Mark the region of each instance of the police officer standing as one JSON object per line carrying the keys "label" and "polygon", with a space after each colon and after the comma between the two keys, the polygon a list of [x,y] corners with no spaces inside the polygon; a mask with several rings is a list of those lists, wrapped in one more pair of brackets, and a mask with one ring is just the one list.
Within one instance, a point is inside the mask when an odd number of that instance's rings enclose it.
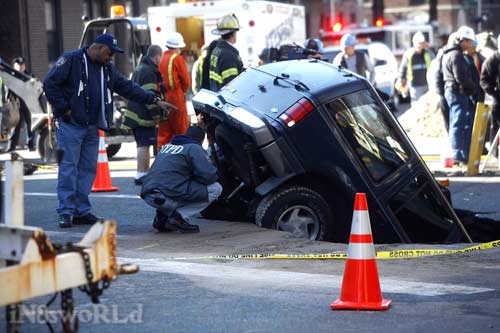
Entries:
{"label": "police officer standing", "polygon": [[420,32],[416,32],[412,39],[413,47],[407,50],[404,54],[401,63],[399,73],[399,80],[402,87],[409,85],[411,104],[413,104],[424,94],[428,91],[428,86],[426,76],[432,60],[431,54],[426,48],[426,41],[424,35]]}
{"label": "police officer standing", "polygon": [[125,52],[117,44],[116,38],[110,34],[103,34],[98,36],[90,46],[64,53],[57,61],[48,73],[44,81],[44,89],[47,97],[52,106],[56,123],[56,137],[58,146],[63,152],[58,171],[57,193],[59,202],[57,209],[59,216],[59,227],[64,228],[70,227],[74,224],[92,224],[102,219],[90,213],[91,205],[88,197],[96,175],[99,143],[98,129],[108,130],[112,121],[113,111],[112,93],[115,92],[131,100],[145,104],[156,104],[167,112],[170,104],[160,100],[153,92],[144,90],[135,83],[122,76],[111,62],[115,52],[121,53]]}
{"label": "police officer standing", "polygon": [[475,36],[473,29],[467,26],[461,26],[456,33],[455,42],[450,46],[446,46],[443,52],[442,67],[445,90],[445,97],[449,107],[449,136],[455,164],[467,164],[468,159],[473,125],[475,106],[472,97],[476,92],[477,88],[472,78],[471,70],[464,56],[464,52],[472,47]]}
{"label": "police officer standing", "polygon": [[332,62],[334,65],[341,66],[353,72],[366,78],[367,76],[367,71],[369,74],[368,80],[373,84],[375,81],[375,74],[374,67],[366,53],[356,50],[355,47],[357,43],[355,36],[351,34],[346,34],[341,37],[340,43],[342,50],[339,54],[336,55]]}
{"label": "police officer standing", "polygon": [[212,31],[213,34],[220,35],[221,38],[212,42],[209,46],[206,58],[204,62],[202,76],[203,74],[202,87],[214,91],[219,91],[225,85],[237,76],[243,71],[243,64],[238,51],[234,46],[237,40],[237,32],[240,28],[239,23],[235,15],[231,14],[222,17],[218,23],[217,28]]}

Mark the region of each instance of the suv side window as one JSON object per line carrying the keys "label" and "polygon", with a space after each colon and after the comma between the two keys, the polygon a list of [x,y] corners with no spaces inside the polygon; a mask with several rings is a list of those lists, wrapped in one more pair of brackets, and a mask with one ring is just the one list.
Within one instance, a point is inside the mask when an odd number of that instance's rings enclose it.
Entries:
{"label": "suv side window", "polygon": [[373,179],[378,182],[395,171],[409,160],[409,152],[405,150],[403,142],[394,129],[389,118],[389,116],[369,90],[364,90],[346,95],[325,105],[326,109],[340,129],[343,136]]}

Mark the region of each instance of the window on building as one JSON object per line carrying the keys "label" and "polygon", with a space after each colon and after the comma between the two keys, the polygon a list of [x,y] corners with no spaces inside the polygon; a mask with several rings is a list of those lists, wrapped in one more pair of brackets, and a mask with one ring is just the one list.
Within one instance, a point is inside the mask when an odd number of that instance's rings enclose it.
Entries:
{"label": "window on building", "polygon": [[428,0],[409,0],[409,5],[411,6],[415,6],[428,4]]}
{"label": "window on building", "polygon": [[48,56],[49,63],[55,62],[62,52],[62,39],[60,35],[60,7],[59,0],[45,0],[45,16],[47,36]]}
{"label": "window on building", "polygon": [[85,20],[89,20],[94,19],[100,17],[105,17],[109,16],[109,11],[110,10],[106,11],[107,5],[106,6],[106,1],[100,0],[83,0],[82,3],[82,17],[86,18],[85,19]]}

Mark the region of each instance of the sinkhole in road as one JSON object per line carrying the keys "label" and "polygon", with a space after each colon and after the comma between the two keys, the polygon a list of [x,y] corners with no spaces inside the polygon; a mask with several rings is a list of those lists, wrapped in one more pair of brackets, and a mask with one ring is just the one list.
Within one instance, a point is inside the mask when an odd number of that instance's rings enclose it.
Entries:
{"label": "sinkhole in road", "polygon": [[465,228],[474,242],[488,242],[500,239],[500,221],[494,220],[480,215],[485,213],[458,209],[455,209],[456,214],[460,219]]}

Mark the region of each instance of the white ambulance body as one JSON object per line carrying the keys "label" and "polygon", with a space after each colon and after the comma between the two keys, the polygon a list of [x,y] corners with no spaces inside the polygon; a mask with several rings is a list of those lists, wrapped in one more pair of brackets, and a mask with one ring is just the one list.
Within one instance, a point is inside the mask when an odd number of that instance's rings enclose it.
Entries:
{"label": "white ambulance body", "polygon": [[176,31],[182,34],[186,43],[186,47],[183,52],[189,65],[195,59],[202,45],[207,44],[220,36],[212,34],[212,30],[216,28],[217,21],[224,15],[234,13],[239,21],[241,28],[238,34],[236,46],[239,52],[245,67],[256,64],[260,53],[265,47],[278,47],[282,41],[295,41],[302,44],[306,37],[305,10],[303,6],[286,4],[270,1],[232,0],[221,0],[217,1],[204,1],[185,3],[173,3],[167,6],[148,7],[148,21],[151,32],[151,43],[165,47],[166,36],[168,32]]}

